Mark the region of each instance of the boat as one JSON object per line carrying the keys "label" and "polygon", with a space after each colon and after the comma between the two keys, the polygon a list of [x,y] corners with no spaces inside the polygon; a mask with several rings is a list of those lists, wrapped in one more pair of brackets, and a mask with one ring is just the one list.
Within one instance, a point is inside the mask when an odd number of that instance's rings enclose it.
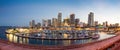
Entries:
{"label": "boat", "polygon": [[94,34],[92,37],[92,39],[97,39],[101,36],[98,34]]}

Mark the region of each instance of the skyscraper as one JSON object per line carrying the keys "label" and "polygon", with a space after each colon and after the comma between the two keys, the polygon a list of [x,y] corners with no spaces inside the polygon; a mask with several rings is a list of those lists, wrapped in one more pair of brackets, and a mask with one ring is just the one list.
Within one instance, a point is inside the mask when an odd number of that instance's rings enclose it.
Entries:
{"label": "skyscraper", "polygon": [[92,12],[91,11],[89,15],[88,13],[88,25],[89,27],[94,26],[94,13]]}
{"label": "skyscraper", "polygon": [[108,26],[108,21],[105,22],[106,26],[107,28]]}
{"label": "skyscraper", "polygon": [[29,24],[31,28],[35,28],[35,21],[33,20],[32,21],[31,20]]}
{"label": "skyscraper", "polygon": [[36,27],[39,28],[41,27],[41,23],[37,23]]}
{"label": "skyscraper", "polygon": [[62,13],[58,13],[58,27],[61,27],[62,21]]}
{"label": "skyscraper", "polygon": [[75,14],[70,14],[70,24],[71,26],[75,26]]}
{"label": "skyscraper", "polygon": [[76,19],[75,20],[75,27],[77,27],[77,25],[78,25],[80,20],[78,18]]}
{"label": "skyscraper", "polygon": [[70,22],[70,19],[68,18],[66,18],[63,20],[64,26],[69,26]]}
{"label": "skyscraper", "polygon": [[98,21],[95,21],[94,24],[94,26],[98,26]]}
{"label": "skyscraper", "polygon": [[48,19],[47,22],[49,27],[51,27],[51,19]]}
{"label": "skyscraper", "polygon": [[58,22],[57,18],[52,18],[52,25],[53,27],[57,27],[57,20]]}
{"label": "skyscraper", "polygon": [[32,26],[32,22],[30,20],[29,25],[30,29]]}
{"label": "skyscraper", "polygon": [[47,27],[48,25],[47,20],[43,19],[42,21],[42,25],[43,27]]}

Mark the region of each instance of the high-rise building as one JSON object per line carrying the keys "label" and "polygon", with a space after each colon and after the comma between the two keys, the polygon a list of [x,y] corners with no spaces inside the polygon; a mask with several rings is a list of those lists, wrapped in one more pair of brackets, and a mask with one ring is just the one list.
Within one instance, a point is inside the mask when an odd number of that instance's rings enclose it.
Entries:
{"label": "high-rise building", "polygon": [[95,26],[98,26],[98,21],[95,21]]}
{"label": "high-rise building", "polygon": [[89,27],[94,26],[94,13],[92,12],[91,11],[89,15],[88,13],[88,25]]}
{"label": "high-rise building", "polygon": [[31,28],[32,26],[32,22],[30,20],[29,25]]}
{"label": "high-rise building", "polygon": [[29,25],[31,26],[29,27],[35,28],[35,20],[31,20],[33,21],[30,21]]}
{"label": "high-rise building", "polygon": [[42,21],[42,25],[43,27],[47,27],[48,25],[47,20],[43,19]]}
{"label": "high-rise building", "polygon": [[108,22],[106,20],[105,25],[106,23],[106,27],[108,27]]}
{"label": "high-rise building", "polygon": [[103,21],[103,26],[106,27],[106,23],[104,22]]}
{"label": "high-rise building", "polygon": [[75,20],[75,27],[77,27],[77,25],[78,25],[80,20],[78,18],[76,19]]}
{"label": "high-rise building", "polygon": [[57,18],[52,18],[52,25],[53,27],[57,27],[57,20],[58,22]]}
{"label": "high-rise building", "polygon": [[62,23],[62,13],[58,13],[58,27],[61,27]]}
{"label": "high-rise building", "polygon": [[119,23],[115,23],[115,27],[119,27]]}
{"label": "high-rise building", "polygon": [[69,26],[70,24],[70,19],[68,18],[66,18],[63,20],[64,26]]}
{"label": "high-rise building", "polygon": [[36,27],[39,28],[41,27],[41,23],[37,23]]}
{"label": "high-rise building", "polygon": [[71,26],[75,26],[75,14],[70,14],[70,24]]}
{"label": "high-rise building", "polygon": [[49,27],[51,27],[51,19],[48,19],[47,22]]}

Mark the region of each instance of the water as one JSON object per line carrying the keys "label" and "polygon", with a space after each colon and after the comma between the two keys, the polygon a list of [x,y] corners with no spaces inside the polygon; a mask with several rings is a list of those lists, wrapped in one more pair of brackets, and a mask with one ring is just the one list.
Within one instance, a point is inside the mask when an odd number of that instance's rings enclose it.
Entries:
{"label": "water", "polygon": [[5,39],[3,40],[8,40],[15,43],[27,44],[40,45],[64,45],[65,46],[73,44],[82,44],[91,42],[95,41],[100,40],[114,36],[116,35],[109,35],[103,32],[99,32],[100,36],[100,38],[98,39],[88,39],[74,40],[46,40],[34,39],[24,38],[18,37],[14,35],[10,34],[6,34],[5,31],[7,28],[12,28],[10,27],[0,27],[0,38]]}

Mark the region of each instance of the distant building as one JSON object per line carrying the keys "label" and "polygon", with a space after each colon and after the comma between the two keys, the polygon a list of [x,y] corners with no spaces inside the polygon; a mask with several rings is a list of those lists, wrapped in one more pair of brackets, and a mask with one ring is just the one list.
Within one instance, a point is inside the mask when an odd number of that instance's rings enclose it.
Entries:
{"label": "distant building", "polygon": [[88,13],[88,25],[89,27],[94,26],[94,13],[92,12],[91,11],[89,15]]}
{"label": "distant building", "polygon": [[61,27],[62,23],[62,13],[58,13],[58,27]]}
{"label": "distant building", "polygon": [[79,18],[75,19],[75,27],[79,26],[78,25],[80,20],[78,19]]}
{"label": "distant building", "polygon": [[115,27],[119,27],[119,23],[115,23]]}
{"label": "distant building", "polygon": [[66,18],[63,20],[64,26],[69,26],[70,24],[70,19],[68,18]]}
{"label": "distant building", "polygon": [[98,26],[99,25],[97,20],[96,22],[95,20],[95,26]]}
{"label": "distant building", "polygon": [[106,27],[106,23],[104,21],[102,25],[104,26],[102,27]]}
{"label": "distant building", "polygon": [[80,27],[83,27],[83,22],[81,22],[79,23]]}
{"label": "distant building", "polygon": [[75,26],[75,14],[70,14],[70,26]]}
{"label": "distant building", "polygon": [[87,24],[85,23],[83,23],[83,27],[87,27]]}
{"label": "distant building", "polygon": [[47,22],[49,27],[51,27],[51,19],[48,19]]}
{"label": "distant building", "polygon": [[43,27],[47,27],[48,25],[48,24],[47,20],[43,19],[42,21],[42,25]]}
{"label": "distant building", "polygon": [[57,27],[58,24],[57,23],[58,19],[57,21],[57,18],[52,18],[52,25],[53,27]]}
{"label": "distant building", "polygon": [[31,22],[29,24],[31,28],[35,28],[35,20],[31,20],[33,21],[29,21]]}
{"label": "distant building", "polygon": [[30,20],[29,25],[29,27],[32,27],[32,22]]}
{"label": "distant building", "polygon": [[105,24],[107,28],[108,26],[108,22],[106,20]]}
{"label": "distant building", "polygon": [[36,27],[39,28],[41,27],[41,23],[37,23]]}

